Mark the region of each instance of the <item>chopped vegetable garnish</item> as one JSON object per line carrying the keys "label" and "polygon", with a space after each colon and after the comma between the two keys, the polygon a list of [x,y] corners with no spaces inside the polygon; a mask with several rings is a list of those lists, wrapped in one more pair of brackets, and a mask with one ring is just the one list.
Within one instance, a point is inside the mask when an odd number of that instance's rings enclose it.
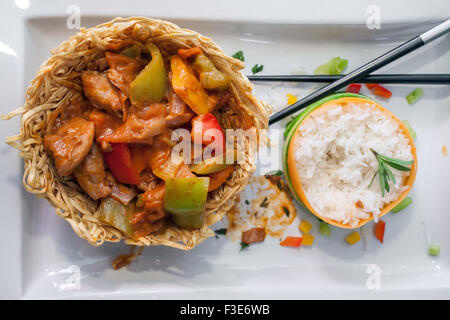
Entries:
{"label": "chopped vegetable garnish", "polygon": [[423,89],[421,88],[416,88],[406,96],[406,101],[407,99],[408,104],[412,104],[422,97],[424,93]]}
{"label": "chopped vegetable garnish", "polygon": [[296,96],[293,95],[288,93],[287,95],[286,95],[288,99],[287,103],[289,104],[287,105],[291,105],[294,104],[298,100]]}
{"label": "chopped vegetable garnish", "polygon": [[375,232],[375,237],[382,243],[383,243],[385,228],[385,222],[381,220],[380,219],[376,225],[375,223],[374,234]]}
{"label": "chopped vegetable garnish", "polygon": [[288,236],[290,237],[287,237],[281,242],[280,243],[281,246],[295,247],[299,247],[302,243],[302,237],[294,237]]}
{"label": "chopped vegetable garnish", "polygon": [[238,59],[242,61],[246,60],[244,59],[244,55],[242,50],[241,50],[239,51],[238,51],[234,54],[232,56],[233,58]]}
{"label": "chopped vegetable garnish", "polygon": [[392,92],[384,87],[377,85],[372,90],[373,93],[377,96],[388,99],[392,96]]}
{"label": "chopped vegetable garnish", "polygon": [[410,134],[414,141],[416,139],[417,135],[415,131],[412,127],[408,120],[403,120],[402,122],[404,123],[408,130]]}
{"label": "chopped vegetable garnish", "polygon": [[315,75],[340,75],[345,68],[346,68],[348,64],[348,60],[340,57],[337,57],[333,58],[324,64],[317,67],[314,72]]}
{"label": "chopped vegetable garnish", "polygon": [[314,240],[314,236],[313,236],[309,234],[304,234],[302,238],[303,238],[301,244],[305,246],[311,246],[313,244]]}
{"label": "chopped vegetable garnish", "polygon": [[273,170],[275,171],[271,171],[265,174],[265,176],[281,176],[283,175],[283,171],[281,170]]}
{"label": "chopped vegetable garnish", "polygon": [[356,231],[346,237],[345,240],[346,240],[348,244],[352,245],[360,241],[361,238],[359,233]]}
{"label": "chopped vegetable garnish", "polygon": [[304,220],[302,220],[298,227],[300,231],[304,234],[308,234],[310,231],[312,227],[312,226],[308,221]]}
{"label": "chopped vegetable garnish", "polygon": [[346,90],[347,93],[359,93],[362,86],[361,84],[360,84],[353,83],[349,85]]}
{"label": "chopped vegetable garnish", "polygon": [[241,248],[240,251],[241,251],[249,247],[251,245],[244,243],[241,242],[240,244]]}
{"label": "chopped vegetable garnish", "polygon": [[267,207],[269,204],[268,199],[266,196],[262,202],[261,201],[260,207],[268,208]]}
{"label": "chopped vegetable garnish", "polygon": [[397,213],[404,209],[412,203],[413,201],[411,197],[406,197],[395,207],[390,212]]}
{"label": "chopped vegetable garnish", "polygon": [[331,228],[327,223],[322,221],[319,227],[319,231],[322,235],[326,236],[330,236],[331,234]]}
{"label": "chopped vegetable garnish", "polygon": [[259,73],[259,72],[263,71],[264,65],[260,65],[256,64],[251,68],[253,69],[251,69],[253,74]]}
{"label": "chopped vegetable garnish", "polygon": [[245,204],[249,205],[251,203],[247,200],[245,200]]}
{"label": "chopped vegetable garnish", "polygon": [[440,250],[440,246],[435,244],[433,244],[429,246],[429,248],[428,252],[430,256],[437,256],[439,254]]}
{"label": "chopped vegetable garnish", "polygon": [[369,89],[370,90],[371,90],[377,86],[379,85],[375,83],[369,83],[364,85]]}
{"label": "chopped vegetable garnish", "polygon": [[227,231],[227,228],[220,228],[222,229],[218,229],[214,231],[217,235],[225,235]]}

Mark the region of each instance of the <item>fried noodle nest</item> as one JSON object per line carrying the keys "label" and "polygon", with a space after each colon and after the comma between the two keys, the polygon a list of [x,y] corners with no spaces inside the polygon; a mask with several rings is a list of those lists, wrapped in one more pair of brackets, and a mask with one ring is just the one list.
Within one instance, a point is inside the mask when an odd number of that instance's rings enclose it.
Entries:
{"label": "fried noodle nest", "polygon": [[24,160],[23,186],[28,192],[47,199],[56,209],[56,213],[70,224],[76,234],[96,246],[102,245],[105,241],[118,242],[123,239],[125,243],[138,246],[163,245],[188,250],[214,234],[210,226],[220,220],[231,207],[239,191],[244,188],[255,168],[250,149],[246,151],[244,163],[238,164],[229,179],[219,188],[209,193],[206,205],[205,222],[202,228],[194,230],[181,229],[172,224],[167,224],[161,231],[136,239],[128,236],[117,229],[99,220],[96,213],[100,201],[94,201],[83,191],[72,177],[64,177],[59,176],[52,160],[44,148],[43,139],[52,112],[74,100],[83,99],[83,89],[81,85],[81,73],[91,63],[103,55],[111,43],[129,39],[142,43],[153,42],[159,47],[165,59],[176,53],[179,48],[200,47],[218,69],[233,78],[229,89],[231,98],[218,114],[219,121],[224,128],[260,129],[267,128],[270,106],[252,96],[252,84],[239,72],[245,66],[241,61],[227,56],[212,40],[193,31],[181,28],[169,22],[151,18],[133,17],[131,18],[118,18],[90,29],[83,29],[53,50],[50,58],[43,63],[27,90],[25,105],[1,118],[8,119],[21,114],[20,133],[7,139],[8,144],[20,150],[20,155]]}

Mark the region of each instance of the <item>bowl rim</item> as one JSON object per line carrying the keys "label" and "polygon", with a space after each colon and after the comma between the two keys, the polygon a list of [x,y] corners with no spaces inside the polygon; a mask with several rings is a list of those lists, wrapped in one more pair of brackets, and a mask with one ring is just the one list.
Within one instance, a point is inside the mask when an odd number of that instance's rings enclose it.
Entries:
{"label": "bowl rim", "polygon": [[295,142],[299,135],[299,127],[314,113],[315,115],[318,110],[323,111],[325,107],[335,103],[354,102],[369,102],[377,108],[388,115],[398,123],[401,129],[408,139],[411,146],[411,151],[414,161],[409,175],[407,179],[404,183],[408,188],[402,192],[400,196],[395,200],[385,205],[378,216],[380,218],[390,211],[402,201],[410,192],[414,184],[417,173],[417,151],[412,137],[404,123],[391,112],[382,106],[377,102],[371,99],[361,95],[347,95],[337,94],[328,97],[319,103],[315,104],[311,109],[306,109],[304,114],[296,119],[296,123],[290,129],[288,140],[286,142],[286,148],[284,153],[287,159],[282,163],[286,166],[285,171],[288,177],[288,184],[292,192],[297,200],[318,218],[334,226],[346,229],[356,229],[375,219],[373,213],[368,219],[360,219],[357,225],[353,226],[320,216],[311,206],[305,195],[302,187],[301,180],[296,169],[296,163],[294,155]]}

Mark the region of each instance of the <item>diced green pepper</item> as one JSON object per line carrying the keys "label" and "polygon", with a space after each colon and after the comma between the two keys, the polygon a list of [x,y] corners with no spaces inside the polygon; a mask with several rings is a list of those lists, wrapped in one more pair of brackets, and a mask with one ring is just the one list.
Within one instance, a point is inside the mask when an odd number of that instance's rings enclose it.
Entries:
{"label": "diced green pepper", "polygon": [[348,64],[348,60],[340,57],[337,57],[333,58],[329,61],[317,67],[314,72],[315,75],[340,75],[345,68],[346,68]]}
{"label": "diced green pepper", "polygon": [[396,206],[390,212],[397,213],[404,209],[412,203],[413,201],[411,197],[406,197]]}
{"label": "diced green pepper", "polygon": [[416,88],[406,96],[406,101],[407,99],[408,104],[412,104],[422,97],[424,93],[423,89],[421,88]]}
{"label": "diced green pepper", "polygon": [[98,218],[103,221],[111,225],[130,236],[132,236],[134,231],[132,226],[130,222],[132,216],[134,212],[134,206],[132,202],[126,206],[112,198],[108,198],[102,199],[100,207],[98,211]]}
{"label": "diced green pepper", "polygon": [[237,155],[235,151],[227,151],[226,153],[221,155],[206,159],[201,162],[202,163],[195,164],[190,168],[192,172],[197,174],[204,175],[214,173],[222,170],[235,163],[237,159]]}
{"label": "diced green pepper", "polygon": [[140,106],[147,103],[154,103],[159,102],[166,96],[167,76],[162,55],[157,46],[151,43],[148,46],[152,59],[142,71],[137,76],[130,85],[130,99],[133,104]]}
{"label": "diced green pepper", "polygon": [[121,51],[120,54],[121,54],[130,58],[137,58],[141,53],[141,48],[135,45],[131,45],[133,46],[130,46]]}
{"label": "diced green pepper", "polygon": [[192,229],[203,227],[204,211],[209,185],[209,177],[197,177],[195,178],[174,178],[166,181],[164,201],[164,210],[170,213],[174,222],[178,227]]}
{"label": "diced green pepper", "polygon": [[439,254],[440,250],[440,246],[435,244],[433,244],[429,246],[429,248],[428,252],[430,256],[437,256]]}
{"label": "diced green pepper", "polygon": [[212,62],[203,54],[198,54],[195,59],[193,63],[194,68],[199,74],[199,78],[202,85],[205,89],[214,90],[214,89],[223,90],[229,87],[231,82],[231,78],[218,70]]}
{"label": "diced green pepper", "polygon": [[408,130],[410,134],[414,141],[416,139],[417,135],[415,131],[412,127],[408,120],[403,120],[402,122],[404,123]]}
{"label": "diced green pepper", "polygon": [[320,224],[319,231],[322,235],[326,236],[330,236],[331,234],[331,227],[326,223],[322,221]]}

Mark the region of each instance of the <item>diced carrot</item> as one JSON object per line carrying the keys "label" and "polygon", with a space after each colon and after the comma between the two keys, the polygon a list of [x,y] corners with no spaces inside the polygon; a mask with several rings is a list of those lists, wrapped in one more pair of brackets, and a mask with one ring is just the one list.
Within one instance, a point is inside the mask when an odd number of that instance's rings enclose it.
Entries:
{"label": "diced carrot", "polygon": [[369,83],[364,85],[369,89],[370,90],[371,90],[377,86],[379,85],[375,83]]}
{"label": "diced carrot", "polygon": [[372,92],[376,95],[380,97],[388,99],[392,96],[392,92],[385,88],[379,85],[378,85],[372,89]]}
{"label": "diced carrot", "polygon": [[385,230],[385,222],[381,220],[379,220],[379,221],[375,226],[374,230],[375,236],[382,244],[383,242]]}
{"label": "diced carrot", "polygon": [[280,243],[281,246],[296,247],[300,247],[300,246],[302,243],[302,237],[289,237],[291,236],[287,237],[281,242]]}

